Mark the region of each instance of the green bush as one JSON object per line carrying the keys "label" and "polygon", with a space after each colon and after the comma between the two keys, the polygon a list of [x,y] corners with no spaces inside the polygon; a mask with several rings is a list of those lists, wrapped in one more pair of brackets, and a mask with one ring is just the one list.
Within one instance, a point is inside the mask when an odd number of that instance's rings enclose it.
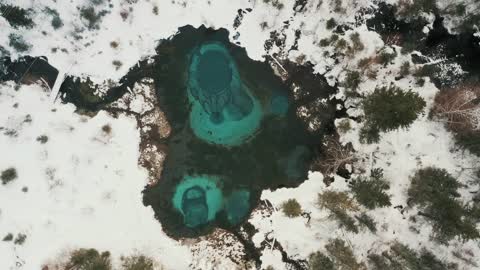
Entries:
{"label": "green bush", "polygon": [[3,185],[5,185],[10,182],[14,180],[18,177],[16,169],[12,167],[9,168],[1,172],[0,178],[2,182]]}
{"label": "green bush", "polygon": [[357,233],[359,232],[357,225],[355,223],[355,219],[348,215],[346,211],[341,209],[336,209],[332,210],[332,212],[333,217],[338,221],[338,224],[340,228],[344,228],[348,231],[350,232]]}
{"label": "green bush", "polygon": [[84,7],[80,9],[80,14],[81,18],[85,19],[87,23],[87,27],[92,30],[93,29],[99,29],[99,25],[103,16],[105,16],[108,12],[104,10],[99,12],[96,11],[94,7]]}
{"label": "green bush", "polygon": [[11,5],[0,4],[0,16],[4,17],[9,23],[9,24],[15,28],[21,27],[32,28],[34,24],[34,23],[30,17],[30,11],[28,10],[23,9],[19,7]]}
{"label": "green bush", "polygon": [[329,18],[331,19],[327,20],[326,24],[326,28],[329,30],[330,30],[336,27],[337,25],[337,24],[334,18]]}
{"label": "green bush", "polygon": [[348,246],[344,240],[336,238],[337,239],[331,239],[325,247],[329,254],[333,259],[333,261],[337,269],[361,270],[365,270],[367,269],[364,263],[358,262],[354,255],[353,251],[350,246]]}
{"label": "green bush", "polygon": [[100,254],[97,250],[93,249],[80,249],[73,251],[71,255],[67,264],[66,269],[92,270],[111,270],[112,268],[110,256],[110,252],[103,252]]}
{"label": "green bush", "polygon": [[19,52],[22,53],[29,51],[31,49],[31,45],[26,42],[21,35],[15,34],[16,33],[13,33],[9,34],[9,45]]}
{"label": "green bush", "polygon": [[52,18],[51,24],[54,29],[58,29],[64,25],[57,10],[46,7],[45,12],[51,16]]}
{"label": "green bush", "polygon": [[36,138],[36,141],[41,142],[39,143],[43,144],[47,143],[49,138],[47,137],[49,136],[43,135],[39,136]]}
{"label": "green bush", "polygon": [[21,234],[18,234],[14,241],[14,244],[19,245],[23,245],[23,244],[25,241],[27,237],[25,234],[19,233]]}
{"label": "green bush", "polygon": [[427,218],[432,224],[435,238],[441,242],[449,240],[457,236],[464,240],[475,239],[480,237],[474,220],[469,214],[471,213],[470,209],[457,199],[460,195],[456,190],[462,185],[445,170],[431,167],[418,170],[412,178],[410,187],[408,191],[409,203],[413,205],[418,205],[422,211],[421,215]]}
{"label": "green bush", "polygon": [[400,68],[400,76],[404,77],[410,74],[410,62],[406,61],[403,63],[402,64]]}
{"label": "green bush", "polygon": [[376,223],[373,218],[369,216],[365,213],[361,213],[360,215],[356,216],[355,217],[361,226],[365,227],[373,233],[376,233],[377,231],[376,227]]}
{"label": "green bush", "polygon": [[2,240],[2,241],[6,241],[6,242],[14,240],[13,239],[13,235],[12,233],[8,233]]}
{"label": "green bush", "polygon": [[346,192],[326,191],[318,195],[317,204],[319,208],[323,208],[327,209],[331,211],[330,217],[335,218],[339,224],[340,227],[344,228],[348,231],[358,233],[358,228],[355,223],[355,219],[348,215],[347,211],[357,211],[358,207],[354,200],[350,198]]}
{"label": "green bush", "polygon": [[373,169],[369,178],[363,177],[359,177],[353,180],[350,185],[353,192],[358,202],[364,206],[369,209],[373,209],[379,207],[385,207],[391,205],[390,201],[390,197],[385,191],[389,190],[390,187],[388,182],[384,179],[383,175],[383,171],[380,169]]}
{"label": "green bush", "polygon": [[450,270],[457,269],[456,265],[446,263],[435,257],[432,253],[425,249],[423,249],[419,252],[417,252],[405,245],[395,241],[391,246],[389,250],[385,251],[381,254],[369,254],[368,257],[370,269],[375,270],[385,270],[383,269],[400,270],[406,269],[415,270]]}
{"label": "green bush", "polygon": [[446,170],[432,167],[426,167],[428,168],[421,169],[417,171],[411,180],[411,184],[408,193],[409,199],[411,203],[425,206],[442,197],[456,198],[461,195],[456,191],[461,185],[454,177],[449,174]]}
{"label": "green bush", "polygon": [[349,37],[352,42],[352,46],[353,52],[358,52],[363,50],[364,48],[365,47],[360,38],[360,34],[357,32],[353,32]]}
{"label": "green bush", "polygon": [[456,142],[462,147],[467,149],[474,154],[478,156],[480,156],[480,131],[470,131],[472,132],[468,132],[456,133],[455,136]]}
{"label": "green bush", "polygon": [[284,214],[288,217],[296,217],[301,215],[302,211],[301,205],[300,205],[296,199],[290,199],[288,200],[282,204],[282,209]]}
{"label": "green bush", "polygon": [[143,255],[140,255],[136,256],[130,256],[125,258],[121,258],[122,262],[122,270],[153,270],[154,268],[154,261],[150,258],[147,257]]}
{"label": "green bush", "polygon": [[361,74],[357,71],[347,71],[345,78],[345,79],[341,85],[347,89],[350,90],[355,91],[358,87],[361,82]]}
{"label": "green bush", "polygon": [[349,119],[342,119],[337,125],[337,129],[342,133],[346,133],[352,129]]}
{"label": "green bush", "polygon": [[378,133],[382,131],[384,132],[394,130],[401,127],[404,128],[408,127],[417,117],[423,110],[426,105],[425,101],[416,93],[410,91],[406,92],[395,86],[377,88],[372,94],[371,94],[364,99],[363,105],[365,116],[365,125],[360,134],[363,142],[376,142],[379,137]]}
{"label": "green bush", "polygon": [[346,211],[358,211],[358,206],[353,199],[350,198],[346,192],[329,191],[325,191],[322,193],[318,194],[317,205],[320,208],[325,208],[331,211],[338,209]]}
{"label": "green bush", "polygon": [[389,64],[396,58],[397,54],[395,51],[389,52],[388,50],[385,49],[381,50],[377,57],[377,62],[385,66]]}
{"label": "green bush", "polygon": [[308,269],[311,270],[335,270],[335,267],[331,259],[322,253],[320,252],[316,252],[309,255],[308,263],[309,265]]}

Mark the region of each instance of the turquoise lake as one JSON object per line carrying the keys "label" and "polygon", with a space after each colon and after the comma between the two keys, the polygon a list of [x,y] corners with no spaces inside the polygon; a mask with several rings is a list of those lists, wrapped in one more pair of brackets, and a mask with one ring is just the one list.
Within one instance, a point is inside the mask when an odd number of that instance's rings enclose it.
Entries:
{"label": "turquoise lake", "polygon": [[144,63],[141,72],[148,70],[155,83],[157,98],[172,128],[170,137],[158,140],[158,144],[165,148],[167,155],[159,183],[144,190],[144,204],[152,207],[165,232],[174,237],[195,237],[209,232],[216,227],[234,229],[248,219],[251,211],[258,204],[262,190],[288,186],[298,186],[306,179],[314,153],[312,149],[320,142],[317,135],[309,133],[305,124],[296,117],[296,106],[289,88],[273,71],[268,63],[255,61],[249,58],[244,49],[230,42],[226,30],[214,30],[203,27],[197,28],[187,26],[180,29],[178,33],[169,39],[161,41],[151,64]]}

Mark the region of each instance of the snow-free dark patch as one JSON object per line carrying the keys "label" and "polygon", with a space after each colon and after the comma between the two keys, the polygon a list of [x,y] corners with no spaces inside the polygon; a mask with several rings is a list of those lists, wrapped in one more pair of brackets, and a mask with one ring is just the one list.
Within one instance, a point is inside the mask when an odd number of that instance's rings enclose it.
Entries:
{"label": "snow-free dark patch", "polygon": [[209,232],[213,227],[233,228],[243,222],[257,203],[262,190],[282,186],[297,186],[305,180],[316,146],[321,143],[321,135],[307,131],[307,124],[297,117],[294,98],[287,84],[277,77],[268,63],[255,61],[249,58],[244,49],[229,42],[227,30],[214,30],[203,28],[184,27],[171,39],[161,41],[151,65],[161,109],[165,112],[172,129],[170,137],[164,140],[168,150],[161,178],[157,184],[144,190],[144,203],[152,207],[166,232],[175,237],[195,236]]}

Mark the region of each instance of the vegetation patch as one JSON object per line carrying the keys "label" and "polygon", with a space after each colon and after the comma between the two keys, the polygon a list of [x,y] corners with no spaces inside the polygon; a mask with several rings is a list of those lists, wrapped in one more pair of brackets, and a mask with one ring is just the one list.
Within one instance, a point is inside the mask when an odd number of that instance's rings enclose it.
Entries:
{"label": "vegetation patch", "polygon": [[459,200],[460,194],[456,191],[461,185],[458,181],[445,170],[432,167],[418,170],[412,178],[410,187],[408,191],[409,205],[418,205],[421,210],[420,215],[424,217],[432,223],[435,238],[441,242],[445,242],[455,237],[459,237],[464,240],[476,239],[480,237],[475,221],[471,214],[473,213],[471,208],[464,204]]}
{"label": "vegetation patch", "polygon": [[102,17],[103,17],[109,12],[105,10],[104,10],[97,12],[95,8],[90,6],[91,7],[84,7],[80,9],[80,17],[86,22],[86,26],[91,30],[95,29],[99,29],[100,24]]}
{"label": "vegetation patch", "polygon": [[354,200],[349,197],[348,193],[344,192],[326,191],[318,195],[317,206],[321,208],[327,209],[331,211],[331,217],[336,219],[340,227],[344,228],[348,231],[358,233],[358,228],[355,222],[355,219],[347,213],[353,211],[358,211],[358,206]]}
{"label": "vegetation patch", "polygon": [[3,241],[8,242],[13,240],[13,235],[12,233],[8,233],[2,240]]}
{"label": "vegetation patch", "polygon": [[302,211],[301,205],[300,205],[296,199],[289,199],[282,204],[282,209],[284,214],[288,217],[296,217],[301,215]]}
{"label": "vegetation patch", "polygon": [[9,23],[9,24],[15,28],[22,27],[28,28],[32,28],[34,24],[33,20],[30,17],[30,10],[26,10],[22,8],[16,6],[5,4],[0,4],[0,16],[4,17]]}
{"label": "vegetation patch", "polygon": [[310,254],[308,261],[309,265],[309,270],[335,270],[335,267],[332,260],[327,256],[320,252],[317,252]]}
{"label": "vegetation patch", "polygon": [[22,53],[26,52],[30,50],[32,46],[26,42],[22,36],[18,34],[14,33],[10,33],[12,34],[9,34],[9,45],[19,52]]}
{"label": "vegetation patch", "polygon": [[52,17],[51,24],[54,29],[58,29],[62,27],[64,25],[57,10],[53,9],[47,7],[46,9],[45,7],[45,12]]}
{"label": "vegetation patch", "polygon": [[112,268],[110,256],[110,252],[104,252],[100,253],[94,249],[79,249],[74,251],[73,251],[66,266],[66,269],[70,269],[93,270],[111,270]]}
{"label": "vegetation patch", "polygon": [[391,245],[390,249],[385,251],[380,254],[368,254],[369,268],[373,270],[395,269],[404,269],[421,270],[425,269],[446,270],[451,270],[458,269],[457,265],[451,263],[447,263],[440,260],[432,253],[424,248],[419,252],[418,252],[399,242],[395,242]]}
{"label": "vegetation patch", "polygon": [[18,175],[16,169],[12,167],[9,168],[1,172],[0,178],[2,182],[3,185],[5,185],[14,180],[18,177]]}
{"label": "vegetation patch", "polygon": [[382,169],[373,169],[371,172],[370,177],[359,177],[353,180],[350,185],[353,192],[358,202],[364,206],[369,209],[373,209],[379,207],[385,207],[391,205],[390,200],[390,196],[386,192],[390,187],[389,183],[384,178]]}
{"label": "vegetation patch", "polygon": [[19,233],[14,240],[14,244],[17,245],[23,245],[23,244],[26,240],[27,236],[25,234]]}
{"label": "vegetation patch", "polygon": [[367,270],[366,265],[362,262],[358,262],[355,256],[351,247],[342,239],[337,238],[335,239],[331,239],[325,247],[327,251],[331,257],[337,269],[361,270]]}
{"label": "vegetation patch", "polygon": [[47,143],[49,139],[48,136],[44,135],[40,135],[42,136],[38,136],[36,139],[36,141],[41,142],[39,143],[43,144]]}
{"label": "vegetation patch", "polygon": [[355,217],[360,225],[361,226],[367,228],[370,232],[375,233],[377,232],[376,225],[376,223],[374,219],[365,213],[361,213],[360,215],[355,216]]}
{"label": "vegetation patch", "polygon": [[460,145],[475,154],[480,155],[480,101],[480,85],[478,84],[462,84],[450,88],[444,89],[437,93],[431,113],[432,118],[444,122],[447,128],[454,133],[457,141]]}
{"label": "vegetation patch", "polygon": [[154,261],[150,258],[143,255],[134,255],[127,257],[122,257],[121,259],[122,263],[122,270],[153,270],[155,265]]}
{"label": "vegetation patch", "polygon": [[377,88],[372,94],[371,94],[364,99],[363,105],[365,116],[365,124],[360,133],[361,140],[364,142],[371,143],[378,142],[380,138],[379,136],[379,132],[385,132],[394,130],[400,128],[405,128],[409,127],[422,111],[426,105],[425,101],[416,93],[411,91],[405,91],[395,86]]}

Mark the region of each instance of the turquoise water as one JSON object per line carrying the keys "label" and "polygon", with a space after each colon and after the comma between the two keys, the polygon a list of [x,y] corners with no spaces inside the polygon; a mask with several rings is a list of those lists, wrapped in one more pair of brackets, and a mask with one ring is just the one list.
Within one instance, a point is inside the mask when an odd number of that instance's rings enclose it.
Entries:
{"label": "turquoise water", "polygon": [[245,218],[248,213],[250,209],[250,192],[245,189],[240,189],[242,190],[237,190],[231,193],[229,197],[227,197],[225,204],[225,210],[227,214],[227,218],[230,224],[235,225],[241,222]]}
{"label": "turquoise water", "polygon": [[220,211],[225,211],[228,222],[232,225],[236,225],[246,217],[250,209],[250,192],[245,189],[236,190],[230,193],[228,197],[224,197],[223,191],[217,186],[221,179],[217,176],[205,175],[199,176],[187,176],[176,186],[172,201],[175,209],[182,214],[184,224],[190,228],[194,228],[198,226],[204,225],[214,220]]}
{"label": "turquoise water", "polygon": [[189,93],[188,97],[192,105],[190,116],[190,126],[196,136],[210,143],[231,146],[239,145],[252,136],[259,126],[263,115],[262,108],[259,102],[241,80],[234,60],[224,46],[217,42],[207,42],[195,49],[192,53],[188,79]]}
{"label": "turquoise water", "polygon": [[[288,186],[297,186],[306,179],[314,148],[321,140],[311,135],[304,124],[296,115],[296,108],[304,103],[294,100],[285,82],[276,76],[268,63],[255,61],[249,58],[244,49],[230,42],[227,30],[186,27],[180,29],[178,34],[167,40],[163,40],[156,49],[157,55],[153,57],[154,62],[144,61],[144,70],[151,71],[160,107],[165,114],[172,129],[169,137],[154,142],[167,151],[167,155],[162,167],[162,174],[157,184],[144,189],[144,204],[152,207],[156,217],[161,221],[163,230],[172,237],[194,237],[207,234],[217,227],[234,230],[244,222],[259,202],[262,190]],[[142,73],[135,69],[132,74],[141,78]],[[312,89],[318,84],[312,82]]]}
{"label": "turquoise water", "polygon": [[219,179],[214,176],[204,176],[186,176],[177,186],[172,200],[175,208],[183,215],[185,225],[191,227],[195,227],[206,223],[215,219],[217,213],[222,209],[223,201],[222,191],[217,186]]}

